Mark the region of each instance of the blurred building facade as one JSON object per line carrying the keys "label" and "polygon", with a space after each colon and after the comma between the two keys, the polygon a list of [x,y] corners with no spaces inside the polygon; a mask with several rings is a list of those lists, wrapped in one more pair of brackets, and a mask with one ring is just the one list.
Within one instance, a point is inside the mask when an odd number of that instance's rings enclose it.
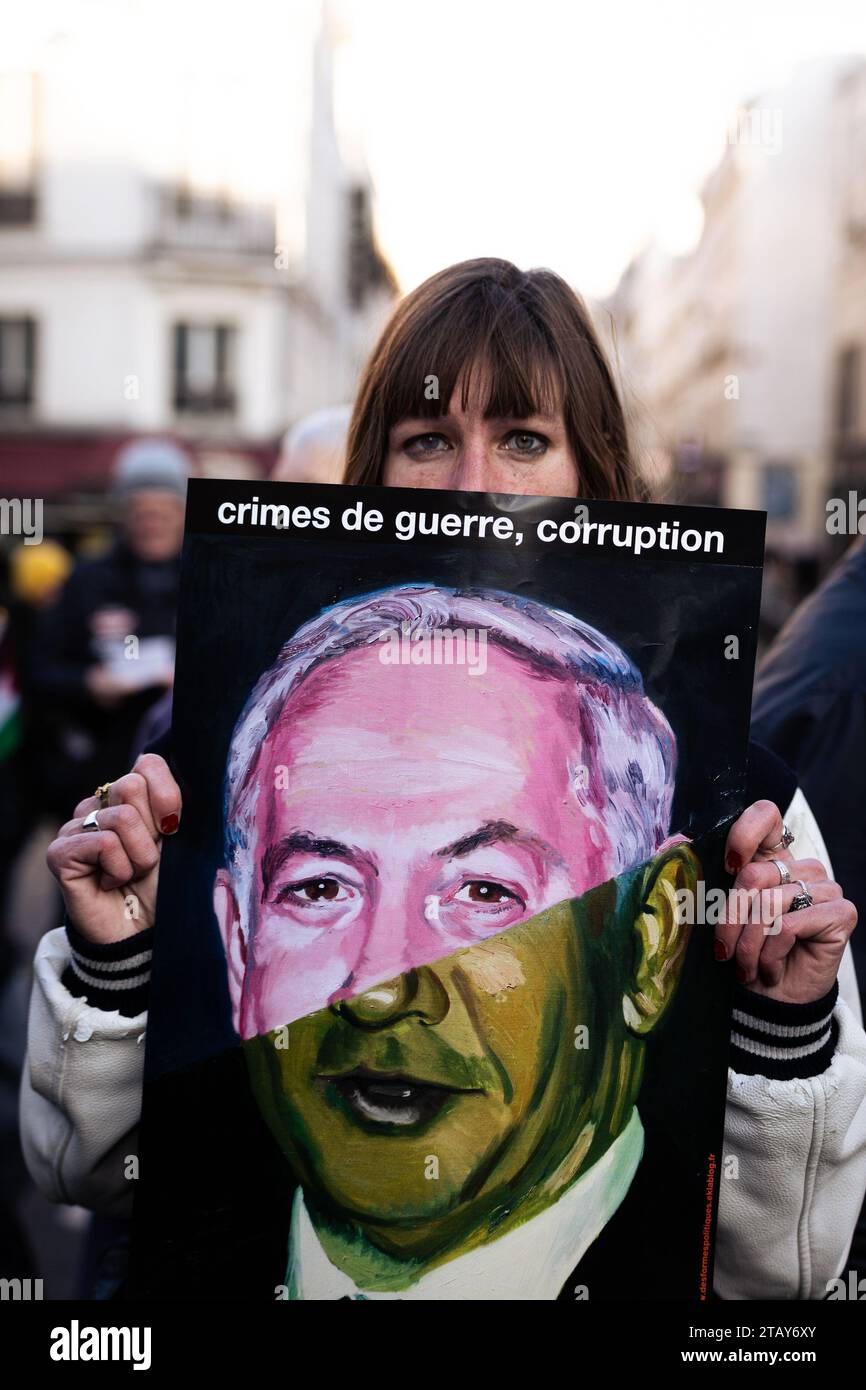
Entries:
{"label": "blurred building facade", "polygon": [[350,399],[358,368],[396,292],[393,277],[372,235],[371,185],[362,166],[341,154],[333,114],[333,48],[327,15],[298,45],[292,103],[286,107],[285,176],[273,201],[255,201],[219,185],[198,186],[185,167],[181,139],[177,160],[160,177],[112,138],[110,101],[89,103],[87,130],[82,130],[82,88],[88,80],[79,55],[59,50],[36,72],[3,74],[0,81],[0,464],[4,493],[50,496],[62,488],[103,482],[119,442],[141,432],[165,432],[187,441],[203,472],[254,473],[268,466],[284,428],[309,411]]}
{"label": "blurred building facade", "polygon": [[831,417],[832,480],[835,496],[844,497],[852,489],[861,499],[866,498],[866,63],[854,65],[839,82],[834,143],[838,156],[841,230],[839,263],[833,319],[833,349],[834,363]]}
{"label": "blurred building facade", "polygon": [[650,246],[632,262],[598,316],[619,368],[636,445],[654,482],[668,495],[684,501],[759,508],[768,512],[768,551],[795,564],[811,565],[829,556],[825,504],[843,476],[866,478],[866,165],[866,79],[862,65],[826,60],[805,65],[786,88],[767,93],[735,114],[722,158],[702,188],[703,234],[692,252],[673,258]]}

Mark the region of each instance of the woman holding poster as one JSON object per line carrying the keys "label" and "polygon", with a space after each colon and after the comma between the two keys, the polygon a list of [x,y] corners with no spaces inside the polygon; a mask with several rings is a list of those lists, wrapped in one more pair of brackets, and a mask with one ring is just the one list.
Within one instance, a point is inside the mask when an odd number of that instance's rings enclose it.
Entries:
{"label": "woman holding poster", "polygon": [[[726,841],[726,868],[734,877],[730,911],[714,928],[716,960],[734,963],[737,982],[727,1098],[725,1151],[739,1158],[739,1178],[721,1183],[714,1289],[724,1298],[823,1298],[843,1267],[866,1180],[866,1047],[848,943],[857,915],[831,876],[819,830],[787,770],[753,749],[750,770],[751,805],[733,822]],[[647,501],[647,489],[630,453],[624,416],[609,367],[584,306],[564,282],[550,271],[521,272],[505,261],[479,260],[452,267],[431,278],[399,304],[362,377],[349,433],[345,483],[507,495],[516,524],[522,497],[627,502]],[[142,1058],[136,1040],[143,1028],[161,845],[178,827],[182,810],[180,788],[162,756],[150,752],[133,770],[79,805],[50,850],[49,862],[64,891],[69,926],[45,939],[37,955],[29,1065],[22,1101],[25,1150],[34,1177],[51,1196],[117,1212],[127,1210],[129,1189],[111,1156],[131,1151],[128,1135],[138,1119]],[[786,893],[778,929],[766,931],[745,916],[737,893],[781,891]],[[74,1012],[76,1045],[67,1059],[62,1097],[55,1062]],[[96,1088],[109,1086],[121,1100],[107,1115],[96,1104]],[[123,907],[131,892],[140,908],[132,917]]]}

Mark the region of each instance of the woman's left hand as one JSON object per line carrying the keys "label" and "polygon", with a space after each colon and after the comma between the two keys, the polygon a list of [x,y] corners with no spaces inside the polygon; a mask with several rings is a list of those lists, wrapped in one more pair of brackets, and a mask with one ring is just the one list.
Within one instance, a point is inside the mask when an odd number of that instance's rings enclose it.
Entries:
{"label": "woman's left hand", "polygon": [[[747,808],[730,829],[726,849],[726,868],[737,876],[728,898],[726,920],[716,926],[716,955],[719,960],[735,959],[738,981],[752,990],[782,1002],[807,1003],[818,1000],[832,988],[846,944],[857,922],[857,908],[843,896],[841,886],[829,879],[825,866],[815,859],[796,860],[788,848],[782,847],[783,821],[779,808],[769,801],[759,801]],[[798,880],[803,880],[814,903],[793,912],[790,904],[803,892]],[[791,882],[785,885],[774,859],[786,865]]]}

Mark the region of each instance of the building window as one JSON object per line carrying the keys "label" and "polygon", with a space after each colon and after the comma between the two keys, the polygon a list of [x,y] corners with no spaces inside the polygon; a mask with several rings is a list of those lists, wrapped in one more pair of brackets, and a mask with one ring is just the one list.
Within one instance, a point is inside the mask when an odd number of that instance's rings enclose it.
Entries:
{"label": "building window", "polygon": [[35,223],[37,211],[36,174],[38,159],[38,92],[37,79],[33,74],[22,72],[5,72],[0,75],[0,227],[30,227]]}
{"label": "building window", "polygon": [[768,517],[768,521],[790,521],[796,519],[798,504],[798,486],[796,470],[791,464],[766,464],[763,470],[763,505]]}
{"label": "building window", "polygon": [[0,322],[0,406],[30,407],[33,402],[34,388],[35,340],[35,322],[29,318],[2,318]]}
{"label": "building window", "polygon": [[837,368],[836,427],[837,436],[842,439],[850,439],[858,434],[860,404],[859,403],[859,382],[861,366],[861,356],[859,347],[851,346],[842,350],[839,355]]}
{"label": "building window", "polygon": [[236,404],[234,368],[235,348],[235,330],[226,324],[200,324],[180,323],[174,327],[174,406],[177,411],[205,413],[229,413],[234,411]]}
{"label": "building window", "polygon": [[378,249],[374,233],[369,188],[357,184],[348,191],[349,212],[348,217],[348,298],[352,307],[357,309],[362,307],[367,296],[371,291],[381,290],[395,292],[396,284],[392,272]]}
{"label": "building window", "polygon": [[170,195],[174,214],[178,219],[185,220],[191,217],[193,212],[193,195],[187,185],[183,184],[171,190]]}
{"label": "building window", "polygon": [[13,189],[0,187],[0,226],[11,227],[28,227],[33,225],[36,219],[36,195],[34,189]]}

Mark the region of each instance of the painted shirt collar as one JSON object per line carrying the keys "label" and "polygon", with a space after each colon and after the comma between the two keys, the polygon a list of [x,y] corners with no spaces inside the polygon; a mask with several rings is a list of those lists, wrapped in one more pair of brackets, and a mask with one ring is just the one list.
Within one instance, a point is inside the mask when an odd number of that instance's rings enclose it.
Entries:
{"label": "painted shirt collar", "polygon": [[421,1300],[425,1301],[500,1300],[555,1300],[587,1250],[620,1205],[631,1184],[643,1153],[644,1131],[636,1109],[625,1128],[600,1159],[577,1179],[553,1205],[508,1233],[431,1270],[410,1287],[399,1292],[363,1291],[330,1261],[319,1241],[299,1187],[294,1198],[286,1279],[290,1300]]}

